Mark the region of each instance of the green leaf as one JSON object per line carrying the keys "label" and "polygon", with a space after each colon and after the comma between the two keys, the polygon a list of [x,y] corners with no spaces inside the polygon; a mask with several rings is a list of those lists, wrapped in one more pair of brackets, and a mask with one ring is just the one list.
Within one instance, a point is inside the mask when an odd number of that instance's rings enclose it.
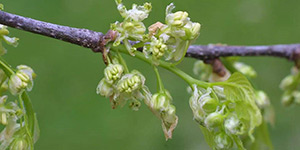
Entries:
{"label": "green leaf", "polygon": [[[224,95],[225,93],[227,99],[232,101],[236,104],[235,111],[235,112],[240,120],[242,121],[243,125],[243,131],[248,131],[248,135],[249,135],[252,141],[254,141],[254,138],[252,134],[254,132],[254,128],[258,126],[262,123],[262,116],[260,111],[255,102],[255,99],[254,90],[247,78],[239,72],[235,72],[227,81],[223,82],[214,83],[211,85],[218,85],[224,87]],[[245,133],[241,133],[239,134],[243,134]]]}
{"label": "green leaf", "polygon": [[4,8],[3,4],[0,3],[0,10],[3,10]]}

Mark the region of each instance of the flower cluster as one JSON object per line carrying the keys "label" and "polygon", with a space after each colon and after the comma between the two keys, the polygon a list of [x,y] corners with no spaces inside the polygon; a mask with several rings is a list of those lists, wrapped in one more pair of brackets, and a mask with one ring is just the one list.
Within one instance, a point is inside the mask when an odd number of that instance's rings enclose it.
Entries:
{"label": "flower cluster", "polygon": [[118,35],[113,45],[116,46],[122,42],[131,55],[133,55],[136,48],[131,45],[129,40],[135,41],[139,41],[140,43],[144,43],[144,52],[147,58],[149,54],[152,54],[154,64],[158,64],[158,60],[164,56],[165,60],[180,61],[183,57],[187,50],[189,45],[199,36],[200,28],[200,24],[192,22],[188,16],[188,12],[178,11],[172,14],[172,11],[175,7],[172,2],[166,9],[166,13],[165,24],[158,22],[148,27],[149,33],[145,35],[146,28],[142,21],[147,18],[152,7],[150,3],[146,3],[142,6],[137,6],[135,3],[130,10],[126,9],[121,0],[116,0],[118,7],[119,12],[124,19],[121,23],[117,22],[111,25],[111,29],[118,32]]}
{"label": "flower cluster", "polygon": [[115,60],[107,66],[104,71],[104,77],[99,83],[96,90],[97,94],[110,98],[110,103],[111,101],[112,108],[116,108],[118,106],[124,106],[128,100],[130,102],[129,106],[132,110],[137,111],[141,105],[142,99],[144,102],[157,117],[161,120],[163,129],[166,139],[172,138],[172,133],[177,124],[178,118],[175,114],[176,110],[175,106],[171,104],[172,98],[168,91],[165,90],[160,92],[153,95],[151,93],[145,84],[145,77],[138,71],[134,70],[129,73],[125,73],[124,68],[117,60]]}
{"label": "flower cluster", "polygon": [[291,71],[291,74],[287,76],[281,81],[280,87],[283,91],[284,89],[284,93],[282,97],[282,103],[284,106],[288,106],[294,103],[300,104],[300,93],[299,89],[300,79],[300,72],[298,68],[294,67]]}
{"label": "flower cluster", "polygon": [[145,35],[146,28],[143,22],[142,21],[148,17],[150,11],[151,11],[152,7],[150,3],[146,3],[142,6],[138,6],[134,3],[131,10],[127,10],[125,6],[123,5],[122,0],[116,0],[117,7],[121,15],[124,19],[124,21],[120,23],[121,22],[115,22],[115,23],[111,25],[111,29],[117,31],[118,33],[117,37],[113,45],[117,46],[122,42],[131,55],[134,55],[134,50],[135,52],[136,48],[132,47],[128,40],[131,40],[144,41],[146,36]]}
{"label": "flower cluster", "polygon": [[97,94],[110,98],[111,104],[113,108],[114,108],[119,105],[123,106],[129,99],[131,102],[130,106],[133,110],[137,110],[140,106],[140,104],[139,100],[143,100],[143,96],[140,91],[143,87],[144,89],[145,78],[141,73],[135,70],[134,70],[129,73],[124,73],[124,69],[122,65],[117,62],[110,64],[105,68],[104,73],[104,77],[99,83],[97,87]]}
{"label": "flower cluster", "polygon": [[[198,122],[201,125],[207,128],[211,132],[213,133],[214,137],[215,144],[217,149],[228,149],[232,147],[233,140],[230,134],[241,134],[245,133],[242,122],[238,119],[234,112],[230,112],[233,103],[227,102],[223,94],[218,98],[213,97],[213,92],[212,94],[213,89],[210,88],[206,89],[199,88],[194,84],[194,90],[189,102],[194,115],[194,120]],[[214,87],[219,91],[224,90],[220,87]]]}
{"label": "flower cluster", "polygon": [[217,149],[229,149],[233,147],[234,136],[239,136],[248,134],[253,139],[252,135],[253,130],[251,121],[245,118],[251,118],[250,116],[254,117],[256,114],[256,112],[247,112],[248,110],[250,111],[252,109],[246,108],[251,106],[244,106],[249,104],[245,101],[235,101],[227,97],[224,92],[224,88],[219,86],[213,86],[213,88],[208,88],[206,89],[200,88],[194,85],[193,89],[193,93],[190,99],[190,106],[193,112],[194,116],[194,120],[207,129],[213,138],[215,143],[214,146]]}
{"label": "flower cluster", "polygon": [[154,24],[149,27],[149,35],[151,38],[151,44],[145,46],[145,51],[148,51],[148,53],[152,53],[152,56],[155,62],[165,55],[166,60],[180,61],[185,54],[189,45],[199,36],[201,24],[192,22],[188,16],[188,12],[178,11],[172,14],[172,11],[175,7],[172,2],[166,9],[166,13],[165,24],[158,22]]}

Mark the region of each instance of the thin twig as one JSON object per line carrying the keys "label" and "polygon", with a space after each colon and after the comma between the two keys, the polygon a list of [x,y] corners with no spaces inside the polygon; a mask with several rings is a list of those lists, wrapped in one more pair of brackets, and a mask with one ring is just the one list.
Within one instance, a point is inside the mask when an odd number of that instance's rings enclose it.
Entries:
{"label": "thin twig", "polygon": [[[91,49],[95,52],[102,52],[100,46],[105,38],[103,33],[85,29],[73,28],[71,27],[58,25],[37,20],[12,14],[6,12],[0,11],[0,24],[15,28],[50,37],[61,40]],[[186,56],[195,58],[203,60],[212,59],[220,57],[237,56],[271,56],[285,58],[293,61],[297,60],[300,56],[300,44],[293,44],[262,46],[237,46],[217,45],[191,45],[188,50]]]}

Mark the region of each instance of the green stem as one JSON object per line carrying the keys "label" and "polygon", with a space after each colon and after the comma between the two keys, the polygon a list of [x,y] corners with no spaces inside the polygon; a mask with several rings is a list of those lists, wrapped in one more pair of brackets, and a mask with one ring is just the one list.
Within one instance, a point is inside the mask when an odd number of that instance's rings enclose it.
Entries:
{"label": "green stem", "polygon": [[10,75],[14,74],[14,72],[11,68],[2,58],[1,56],[0,59],[0,68],[2,68],[4,72],[5,72],[7,76],[12,76]]}
{"label": "green stem", "polygon": [[157,83],[159,91],[159,92],[163,92],[164,91],[164,87],[160,77],[159,72],[156,66],[153,65],[153,68],[157,78]]}
{"label": "green stem", "polygon": [[121,54],[120,54],[118,50],[116,52],[118,56],[120,63],[124,66],[125,72],[125,73],[129,73],[129,70],[126,63]]}
{"label": "green stem", "polygon": [[[184,80],[189,84],[191,88],[193,88],[193,84],[195,84],[203,88],[207,88],[211,85],[209,83],[195,79],[181,70],[179,69],[171,63],[170,63],[163,61],[160,60],[159,62],[159,66],[168,70],[171,72],[172,72]],[[142,52],[137,51],[133,54],[135,54],[135,57],[151,65],[152,65],[152,60],[148,58],[146,58]],[[121,46],[116,47],[112,47],[111,50],[115,51],[119,51],[120,52],[131,56],[124,46],[121,45]]]}
{"label": "green stem", "polygon": [[30,131],[32,137],[33,135],[34,137],[34,131],[35,127],[34,129],[35,121],[35,114],[33,108],[33,106],[29,97],[27,93],[28,92],[24,92],[21,94],[21,98],[24,104],[26,113],[28,120],[28,127]]}

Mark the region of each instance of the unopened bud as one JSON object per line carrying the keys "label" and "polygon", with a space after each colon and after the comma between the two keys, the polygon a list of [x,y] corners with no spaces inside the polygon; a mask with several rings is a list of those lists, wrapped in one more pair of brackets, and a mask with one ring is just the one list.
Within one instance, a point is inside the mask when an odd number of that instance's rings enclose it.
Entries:
{"label": "unopened bud", "polygon": [[187,12],[180,11],[173,13],[169,14],[166,16],[166,20],[167,24],[175,27],[182,27],[187,24],[188,20],[189,22],[188,14]]}
{"label": "unopened bud", "polygon": [[206,97],[202,99],[201,102],[201,107],[203,110],[204,111],[207,113],[210,113],[215,111],[219,103],[218,102],[216,99],[210,97]]}
{"label": "unopened bud", "polygon": [[105,68],[104,73],[106,80],[108,83],[112,83],[121,78],[123,71],[123,66],[119,64],[110,64]]}
{"label": "unopened bud", "polygon": [[14,95],[20,94],[26,87],[27,85],[27,83],[22,81],[23,80],[19,77],[23,75],[12,74],[14,75],[11,75],[9,80],[8,83],[10,92]]}
{"label": "unopened bud", "polygon": [[170,104],[170,99],[171,101],[170,97],[163,93],[157,93],[153,95],[151,99],[151,103],[153,107],[153,109],[154,109],[161,112],[162,111],[166,111],[168,108]]}
{"label": "unopened bud", "polygon": [[210,114],[206,117],[204,122],[206,126],[211,128],[216,127],[222,124],[224,120],[224,116],[225,117],[223,113],[225,106],[223,106],[222,110],[215,112],[214,112]]}
{"label": "unopened bud", "polygon": [[222,133],[222,132],[218,134],[217,134],[214,139],[214,140],[216,144],[217,149],[228,149],[232,148],[233,144],[233,141],[230,136],[229,137],[226,133]]}
{"label": "unopened bud", "polygon": [[119,81],[117,84],[117,89],[121,92],[132,93],[132,92],[137,90],[141,88],[144,85],[145,79],[143,75],[137,71],[133,71],[132,73],[124,75]]}
{"label": "unopened bud", "polygon": [[245,75],[251,77],[251,78],[255,78],[257,75],[256,71],[250,66],[240,62],[235,62],[234,65],[235,68]]}
{"label": "unopened bud", "polygon": [[106,97],[110,97],[113,93],[113,89],[111,84],[109,83],[104,79],[102,79],[99,83],[96,89],[96,93]]}
{"label": "unopened bud", "polygon": [[150,47],[150,51],[151,51],[155,59],[159,59],[164,55],[167,50],[167,45],[164,44],[162,40],[163,39],[156,39],[154,36],[151,41]]}

